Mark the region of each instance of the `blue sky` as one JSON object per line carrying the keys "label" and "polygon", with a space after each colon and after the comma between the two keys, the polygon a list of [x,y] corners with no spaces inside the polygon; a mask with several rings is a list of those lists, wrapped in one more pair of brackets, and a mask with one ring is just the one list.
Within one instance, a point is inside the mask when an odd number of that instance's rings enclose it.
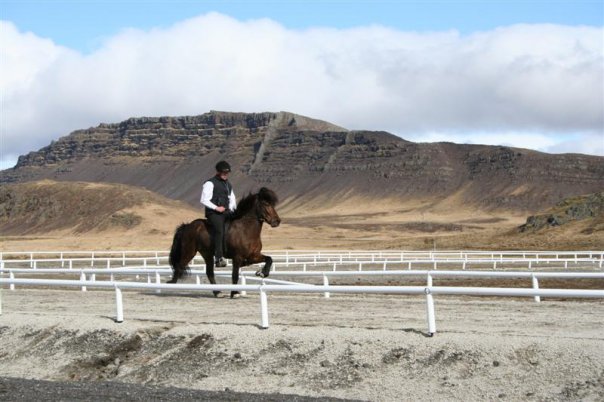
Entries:
{"label": "blue sky", "polygon": [[192,115],[214,110],[256,112],[284,110],[326,120],[349,129],[385,130],[409,140],[421,142],[441,141],[512,146],[556,153],[569,152],[604,155],[604,1],[444,1],[83,1],[0,1],[0,170],[15,165],[18,156],[42,147],[71,131],[140,116]]}
{"label": "blue sky", "polygon": [[30,31],[42,37],[51,38],[55,43],[85,52],[89,52],[99,47],[105,38],[129,27],[148,29],[168,26],[185,19],[212,11],[220,12],[241,20],[264,18],[270,18],[291,29],[305,29],[311,27],[347,28],[366,25],[377,24],[408,31],[432,31],[457,30],[463,34],[492,29],[501,26],[523,23],[541,23],[600,26],[604,25],[604,1],[584,0],[557,1],[535,0],[476,0],[472,1],[434,0],[392,0],[388,1],[348,0],[334,1],[324,0],[288,1],[209,1],[181,0],[167,1],[133,0],[69,1],[37,0],[2,0],[1,18],[15,23],[21,30]]}

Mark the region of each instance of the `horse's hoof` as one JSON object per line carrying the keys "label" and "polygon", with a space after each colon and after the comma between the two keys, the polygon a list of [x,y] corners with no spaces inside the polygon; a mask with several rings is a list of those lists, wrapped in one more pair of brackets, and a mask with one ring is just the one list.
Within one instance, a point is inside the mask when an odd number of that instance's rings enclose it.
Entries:
{"label": "horse's hoof", "polygon": [[225,296],[221,294],[223,293],[219,291],[214,291],[213,293],[215,298],[218,298],[223,297]]}
{"label": "horse's hoof", "polygon": [[177,283],[177,280],[175,279],[171,279],[169,280],[165,283],[173,284]]}
{"label": "horse's hoof", "polygon": [[260,277],[263,278],[265,277],[264,273],[261,271],[257,271],[255,274],[255,275]]}
{"label": "horse's hoof", "polygon": [[239,299],[241,297],[240,293],[233,293],[235,294],[231,294],[231,299]]}

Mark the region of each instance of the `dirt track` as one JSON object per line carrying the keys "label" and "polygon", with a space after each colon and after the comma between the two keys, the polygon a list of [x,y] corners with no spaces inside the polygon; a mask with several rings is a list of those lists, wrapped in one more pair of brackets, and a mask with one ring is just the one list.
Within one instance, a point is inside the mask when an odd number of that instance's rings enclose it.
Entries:
{"label": "dirt track", "polygon": [[220,391],[275,393],[377,400],[452,400],[491,400],[501,398],[507,400],[596,400],[604,398],[604,303],[600,301],[544,301],[540,304],[524,299],[436,298],[437,336],[426,338],[425,305],[422,297],[333,295],[329,300],[317,295],[269,295],[270,329],[259,330],[259,300],[256,294],[237,300],[213,298],[209,295],[124,292],[125,323],[115,324],[114,293],[105,291],[41,290],[2,291],[3,314],[0,318],[0,376],[66,381],[113,381]]}

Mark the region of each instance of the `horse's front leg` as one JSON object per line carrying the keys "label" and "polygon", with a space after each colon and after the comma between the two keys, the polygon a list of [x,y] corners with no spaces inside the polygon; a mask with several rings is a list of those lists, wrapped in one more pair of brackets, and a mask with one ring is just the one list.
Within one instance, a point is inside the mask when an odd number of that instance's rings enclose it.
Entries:
{"label": "horse's front leg", "polygon": [[258,259],[255,263],[265,262],[264,266],[255,273],[258,277],[264,278],[269,276],[273,261],[271,257],[269,256],[264,255],[260,254]]}
{"label": "horse's front leg", "polygon": [[[237,285],[239,281],[241,262],[236,259],[232,259],[232,283],[233,285]],[[238,291],[231,291],[231,298],[239,298],[240,296],[240,292]]]}

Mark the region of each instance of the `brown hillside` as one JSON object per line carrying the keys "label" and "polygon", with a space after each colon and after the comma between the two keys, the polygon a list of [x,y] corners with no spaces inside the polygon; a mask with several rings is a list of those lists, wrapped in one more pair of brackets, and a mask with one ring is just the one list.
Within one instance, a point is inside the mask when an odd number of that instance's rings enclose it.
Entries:
{"label": "brown hillside", "polygon": [[604,187],[604,157],[575,154],[552,155],[528,150],[505,147],[446,143],[413,143],[384,132],[350,131],[329,123],[285,112],[248,114],[242,113],[212,112],[197,116],[149,118],[133,118],[117,124],[102,124],[97,127],[75,132],[38,151],[22,156],[15,168],[0,172],[0,183],[23,182],[45,179],[60,181],[108,182],[140,186],[173,199],[178,199],[197,206],[202,182],[213,174],[213,166],[219,159],[228,159],[234,167],[232,179],[239,196],[264,185],[276,190],[283,202],[281,207],[284,211],[315,214],[328,208],[336,210],[342,205],[356,206],[355,213],[364,213],[367,205],[373,210],[400,209],[411,203],[427,208],[466,208],[494,211],[500,210],[523,214],[537,212],[570,196],[601,191]]}
{"label": "brown hillside", "polygon": [[46,180],[45,181],[5,185],[0,188],[0,232],[3,236],[14,235],[42,234],[52,232],[61,232],[78,234],[87,233],[114,232],[119,233],[168,234],[181,221],[193,219],[201,213],[184,203],[168,199],[143,189],[123,185],[88,183],[65,183]]}
{"label": "brown hillside", "polygon": [[[428,206],[420,202],[403,204],[398,200],[384,199],[381,209],[374,207],[371,199],[350,197],[338,206],[315,210],[296,209],[289,212],[277,206],[283,222],[279,228],[265,227],[262,236],[265,249],[503,249],[602,249],[604,245],[604,220],[601,216],[572,222],[544,230],[520,233],[517,228],[524,221],[520,217],[504,213],[488,213],[466,208],[450,208],[450,202]],[[0,250],[53,250],[146,249],[169,250],[174,230],[179,224],[201,217],[203,213],[200,207],[192,208],[186,203],[170,200],[143,189],[122,185],[74,182],[38,182],[4,185],[0,188]],[[363,209],[362,213],[354,212]]]}

